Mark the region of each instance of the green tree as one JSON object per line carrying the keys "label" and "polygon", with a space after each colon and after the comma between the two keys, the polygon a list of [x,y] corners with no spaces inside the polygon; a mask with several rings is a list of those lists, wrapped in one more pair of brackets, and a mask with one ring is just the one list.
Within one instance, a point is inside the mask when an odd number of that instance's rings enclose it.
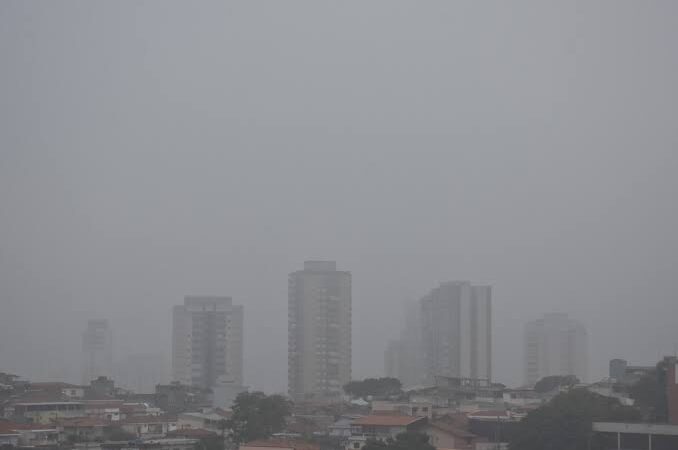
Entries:
{"label": "green tree", "polygon": [[549,403],[529,413],[526,418],[521,421],[509,437],[511,450],[594,450],[598,448],[596,442],[591,440],[592,436],[592,422],[597,421],[637,421],[641,418],[638,409],[621,405],[618,400],[592,393],[584,389],[574,389],[566,393],[559,394]]}
{"label": "green tree", "polygon": [[546,393],[552,391],[557,388],[562,387],[572,387],[580,383],[580,381],[576,376],[572,375],[555,375],[553,376],[547,376],[539,380],[534,386],[534,390],[539,393]]}
{"label": "green tree", "polygon": [[237,396],[233,408],[233,416],[227,423],[232,432],[232,440],[237,443],[247,442],[252,440],[269,437],[274,433],[282,431],[285,426],[285,418],[291,414],[291,402],[284,397],[279,395],[268,396],[261,392],[243,392]]}
{"label": "green tree", "polygon": [[635,403],[642,411],[645,419],[652,422],[665,422],[668,417],[668,407],[666,393],[666,380],[668,368],[668,364],[667,360],[663,360],[656,364],[655,370],[645,375],[633,385],[629,389],[630,396],[634,399]]}
{"label": "green tree", "polygon": [[367,378],[361,381],[352,381],[346,384],[343,388],[346,393],[354,397],[364,398],[370,396],[382,398],[402,394],[402,384],[398,379],[390,377],[384,377],[382,378]]}
{"label": "green tree", "polygon": [[374,440],[370,441],[364,446],[362,450],[435,450],[435,447],[429,443],[429,437],[425,434],[412,431],[408,431],[398,435],[395,440],[390,440],[386,442],[378,441]]}

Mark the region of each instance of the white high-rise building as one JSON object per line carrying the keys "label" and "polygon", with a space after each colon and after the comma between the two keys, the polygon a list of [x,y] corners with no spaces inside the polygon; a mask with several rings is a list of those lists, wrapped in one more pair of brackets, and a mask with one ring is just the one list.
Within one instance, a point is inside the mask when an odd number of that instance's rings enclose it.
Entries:
{"label": "white high-rise building", "polygon": [[243,382],[243,306],[233,305],[231,297],[199,296],[186,296],[183,305],[175,306],[173,310],[172,373],[173,380],[188,385],[209,388],[225,384],[240,387]]}
{"label": "white high-rise building", "polygon": [[82,333],[82,383],[87,385],[93,380],[101,376],[112,378],[113,372],[113,355],[112,332],[108,325],[108,321],[104,319],[93,319],[88,321],[86,330]]}
{"label": "white high-rise building", "polygon": [[351,276],[350,272],[336,270],[336,263],[332,261],[306,261],[303,270],[294,272],[289,275],[288,293],[288,375],[289,395],[296,400],[312,399],[323,401],[339,400],[343,392],[343,385],[351,381]]}
{"label": "white high-rise building", "polygon": [[527,385],[533,385],[543,377],[555,375],[575,375],[583,382],[587,380],[588,370],[588,343],[587,332],[583,324],[561,313],[546,314],[543,318],[528,323],[525,328],[525,381]]}
{"label": "white high-rise building", "polygon": [[422,345],[424,358],[423,367],[425,374],[424,379],[429,383],[434,382],[436,376],[442,376],[492,380],[492,331],[491,286],[475,286],[465,281],[443,283],[420,300],[421,310]]}

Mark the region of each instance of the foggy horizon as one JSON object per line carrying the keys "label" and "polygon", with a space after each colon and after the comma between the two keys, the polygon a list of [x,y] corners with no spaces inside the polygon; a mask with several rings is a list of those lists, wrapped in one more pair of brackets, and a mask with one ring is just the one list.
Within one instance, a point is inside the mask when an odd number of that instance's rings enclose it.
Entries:
{"label": "foggy horizon", "polygon": [[172,307],[192,295],[228,296],[244,308],[244,385],[270,392],[287,391],[287,277],[307,260],[330,260],[352,275],[353,379],[383,375],[387,341],[399,335],[406,308],[443,282],[461,280],[492,286],[493,381],[517,387],[523,383],[523,335],[525,324],[552,312],[563,312],[587,326],[589,344],[589,379],[606,377],[610,358],[623,358],[636,365],[651,365],[678,350],[676,275],[678,266],[678,123],[676,2],[407,2],[196,2],[60,2],[4,1],[0,11],[0,370],[40,381],[59,373],[72,382],[80,382],[81,336],[90,318],[110,321],[116,362],[134,354],[159,354],[171,364]]}

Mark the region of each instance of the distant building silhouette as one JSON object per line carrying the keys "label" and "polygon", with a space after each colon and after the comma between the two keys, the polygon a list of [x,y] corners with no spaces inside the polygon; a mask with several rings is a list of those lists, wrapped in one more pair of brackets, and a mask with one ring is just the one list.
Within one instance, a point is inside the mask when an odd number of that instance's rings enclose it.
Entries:
{"label": "distant building silhouette", "polygon": [[186,296],[183,305],[175,306],[173,310],[172,373],[173,381],[177,381],[185,385],[203,388],[211,388],[225,383],[236,386],[243,386],[243,324],[244,314],[242,306],[233,305],[231,297],[199,296]]}
{"label": "distant building silhouette", "polygon": [[343,385],[351,381],[351,276],[350,272],[336,270],[336,263],[332,261],[306,261],[303,270],[294,272],[289,275],[288,294],[289,321],[288,326],[289,339],[288,344],[288,373],[289,395],[296,400],[312,399],[327,401],[339,400],[343,392]]}
{"label": "distant building silhouette", "polygon": [[525,328],[525,383],[532,386],[543,377],[555,375],[575,375],[582,381],[586,381],[588,376],[588,341],[587,332],[583,324],[561,313],[546,314],[543,318],[528,323]]}
{"label": "distant building silhouette", "polygon": [[425,378],[427,383],[432,384],[436,376],[458,377],[490,380],[492,376],[492,331],[491,286],[476,286],[466,281],[444,282],[421,299],[421,323]]}
{"label": "distant building silhouette", "polygon": [[82,384],[87,385],[92,381],[101,376],[112,378],[113,372],[113,354],[112,333],[107,320],[103,319],[92,319],[87,321],[87,327],[82,336]]}
{"label": "distant building silhouette", "polygon": [[167,367],[169,363],[166,357],[160,354],[152,353],[138,353],[129,355],[117,364],[116,381],[123,388],[128,389],[136,393],[149,394],[154,393],[156,385],[168,382],[168,376]]}
{"label": "distant building silhouette", "polygon": [[396,378],[400,380],[404,387],[410,387],[420,385],[423,381],[424,376],[422,352],[420,308],[419,304],[413,304],[408,307],[406,311],[404,323],[398,339],[390,340],[384,355],[384,368],[386,376]]}

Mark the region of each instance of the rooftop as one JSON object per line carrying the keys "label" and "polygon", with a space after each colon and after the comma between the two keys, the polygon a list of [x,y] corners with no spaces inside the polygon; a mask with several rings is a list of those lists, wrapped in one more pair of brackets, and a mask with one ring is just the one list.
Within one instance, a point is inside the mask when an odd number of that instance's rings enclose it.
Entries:
{"label": "rooftop", "polygon": [[258,440],[246,443],[240,447],[257,448],[282,448],[296,450],[320,450],[319,446],[315,444],[303,441],[288,439],[271,439],[267,440]]}
{"label": "rooftop", "polygon": [[368,415],[360,418],[354,421],[352,425],[363,426],[407,426],[426,419],[424,417],[418,417],[402,415]]}
{"label": "rooftop", "polygon": [[146,415],[142,416],[136,416],[128,417],[119,423],[126,424],[151,423],[156,423],[177,422],[177,416],[171,415]]}
{"label": "rooftop", "polygon": [[433,422],[429,425],[431,426],[448,433],[458,437],[469,438],[474,438],[478,436],[465,430],[456,427],[452,424],[447,422],[436,421],[438,422]]}

